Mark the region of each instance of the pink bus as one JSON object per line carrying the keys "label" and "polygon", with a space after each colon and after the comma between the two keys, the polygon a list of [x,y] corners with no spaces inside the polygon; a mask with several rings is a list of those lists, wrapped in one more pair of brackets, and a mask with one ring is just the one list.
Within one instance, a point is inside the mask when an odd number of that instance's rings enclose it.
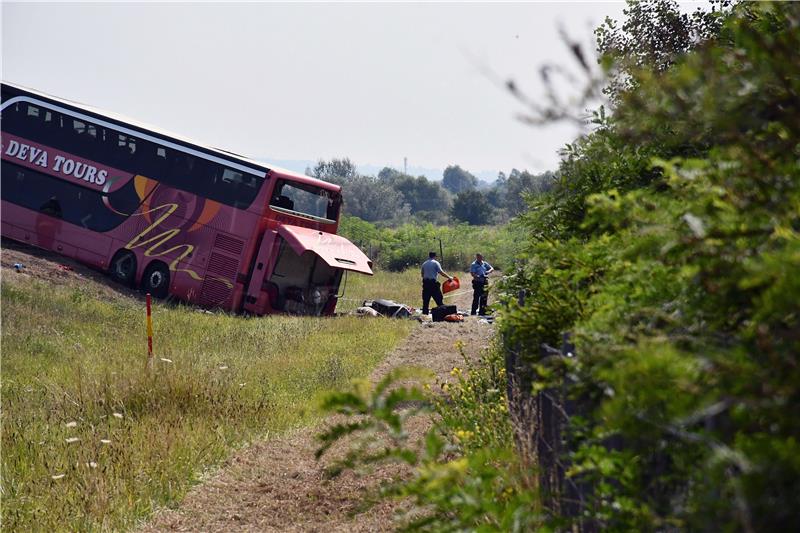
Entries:
{"label": "pink bus", "polygon": [[372,275],[370,260],[347,239],[336,235],[341,203],[340,186],[269,166],[219,149],[209,148],[117,116],[10,84],[2,83],[2,236],[51,250],[107,272],[116,281],[163,298],[169,296],[205,307],[260,315],[276,312],[311,315],[333,315],[344,270]]}

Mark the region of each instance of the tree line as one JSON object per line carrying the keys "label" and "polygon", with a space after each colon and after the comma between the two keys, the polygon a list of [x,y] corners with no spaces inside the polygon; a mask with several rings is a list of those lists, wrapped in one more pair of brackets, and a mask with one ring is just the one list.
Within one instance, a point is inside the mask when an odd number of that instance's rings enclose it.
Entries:
{"label": "tree line", "polygon": [[486,183],[458,165],[451,165],[444,170],[442,182],[429,180],[424,176],[415,177],[385,166],[376,176],[361,175],[352,161],[347,157],[339,159],[321,160],[313,167],[306,170],[307,175],[341,185],[343,189],[344,213],[370,222],[393,226],[407,222],[410,216],[421,222],[441,225],[464,222],[470,225],[488,225],[505,222],[524,211],[528,197],[544,193],[552,189],[556,179],[555,173],[533,174],[525,170],[512,169],[508,175],[501,171],[493,184]]}

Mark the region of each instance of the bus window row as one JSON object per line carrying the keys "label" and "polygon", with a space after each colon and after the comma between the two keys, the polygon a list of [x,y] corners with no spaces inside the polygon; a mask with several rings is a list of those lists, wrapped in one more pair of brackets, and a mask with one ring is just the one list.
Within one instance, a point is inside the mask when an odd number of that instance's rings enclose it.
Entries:
{"label": "bus window row", "polygon": [[0,191],[4,200],[94,231],[102,232],[110,230],[116,227],[138,208],[140,201],[136,193],[133,180],[118,190],[107,195],[107,201],[114,209],[109,209],[103,201],[103,193],[5,161],[3,161],[1,170],[2,174],[2,185]]}
{"label": "bus window row", "polygon": [[3,131],[130,173],[143,175],[180,189],[238,208],[248,208],[260,190],[264,178],[236,170],[206,159],[102,126],[26,102],[18,102],[7,107],[3,112]]}

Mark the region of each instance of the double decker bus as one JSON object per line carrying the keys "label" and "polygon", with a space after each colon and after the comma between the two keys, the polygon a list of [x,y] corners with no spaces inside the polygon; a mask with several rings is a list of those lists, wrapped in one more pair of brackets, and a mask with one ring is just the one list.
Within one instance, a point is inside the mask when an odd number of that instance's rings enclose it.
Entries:
{"label": "double decker bus", "polygon": [[340,186],[272,167],[226,151],[207,147],[103,111],[3,82],[0,119],[2,135],[1,228],[4,237],[53,251],[107,272],[114,280],[162,298],[170,296],[204,307],[261,315],[276,312],[311,315],[333,315],[344,270],[372,275],[371,261],[353,244],[337,234],[341,201]]}

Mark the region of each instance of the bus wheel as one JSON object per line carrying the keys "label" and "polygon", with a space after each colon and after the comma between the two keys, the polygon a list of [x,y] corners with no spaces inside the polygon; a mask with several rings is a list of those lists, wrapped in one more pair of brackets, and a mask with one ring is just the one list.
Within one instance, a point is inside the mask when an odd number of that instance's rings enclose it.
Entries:
{"label": "bus wheel", "polygon": [[168,294],[170,280],[170,276],[168,268],[165,264],[159,262],[155,262],[148,265],[142,279],[141,287],[143,291],[148,292],[153,296],[157,298],[165,298]]}
{"label": "bus wheel", "polygon": [[129,287],[133,286],[137,267],[135,254],[127,250],[119,250],[114,256],[111,261],[109,268],[109,274],[113,280],[121,284]]}

